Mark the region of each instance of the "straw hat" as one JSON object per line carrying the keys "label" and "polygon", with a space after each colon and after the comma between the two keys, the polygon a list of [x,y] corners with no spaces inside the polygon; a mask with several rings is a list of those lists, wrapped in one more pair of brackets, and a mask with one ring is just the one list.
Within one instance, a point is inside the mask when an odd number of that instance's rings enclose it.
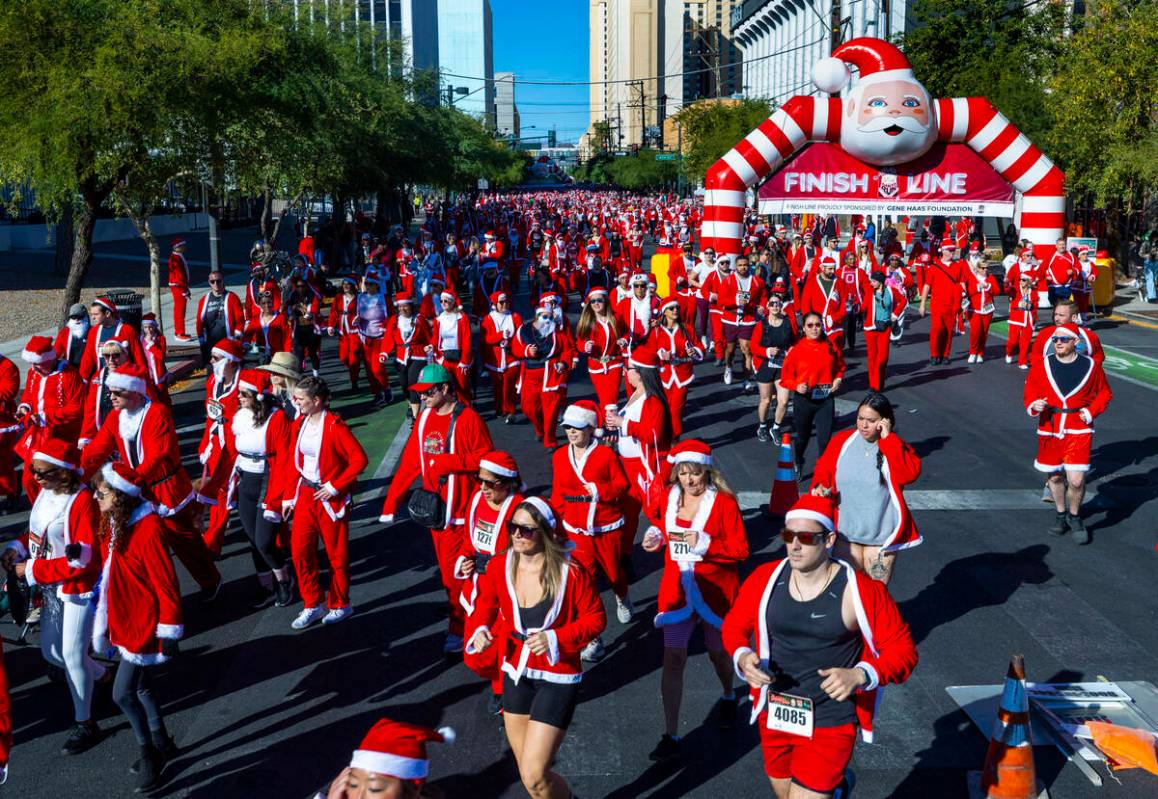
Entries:
{"label": "straw hat", "polygon": [[263,371],[296,381],[300,381],[302,377],[298,360],[291,352],[278,352],[273,354],[269,364],[257,368]]}

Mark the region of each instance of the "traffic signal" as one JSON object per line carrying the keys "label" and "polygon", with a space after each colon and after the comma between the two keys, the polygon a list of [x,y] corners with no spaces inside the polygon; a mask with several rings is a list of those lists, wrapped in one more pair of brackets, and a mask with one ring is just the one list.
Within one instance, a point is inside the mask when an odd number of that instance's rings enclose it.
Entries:
{"label": "traffic signal", "polygon": [[556,130],[553,128],[547,132],[547,141],[548,147],[552,148],[556,147],[557,138],[556,135]]}

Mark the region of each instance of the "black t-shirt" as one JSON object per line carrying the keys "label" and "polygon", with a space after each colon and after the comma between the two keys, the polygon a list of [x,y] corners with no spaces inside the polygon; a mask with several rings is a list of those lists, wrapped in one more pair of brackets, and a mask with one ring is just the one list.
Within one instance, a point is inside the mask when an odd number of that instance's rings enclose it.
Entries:
{"label": "black t-shirt", "polygon": [[1064,397],[1073,392],[1085,377],[1092,364],[1090,357],[1080,355],[1070,362],[1066,363],[1057,358],[1056,354],[1050,354],[1047,365],[1060,394]]}

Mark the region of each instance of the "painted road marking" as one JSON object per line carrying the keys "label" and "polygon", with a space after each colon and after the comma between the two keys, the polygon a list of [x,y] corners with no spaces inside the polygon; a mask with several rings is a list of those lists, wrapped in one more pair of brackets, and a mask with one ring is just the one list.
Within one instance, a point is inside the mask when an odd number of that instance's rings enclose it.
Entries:
{"label": "painted road marking", "polygon": [[[1042,488],[1031,489],[951,490],[906,490],[903,495],[910,509],[916,511],[971,511],[1036,510],[1047,506],[1041,499]],[[768,504],[769,492],[742,491],[737,494],[742,510],[757,510]],[[1091,487],[1087,492],[1085,503],[1093,501],[1097,492]]]}
{"label": "painted road marking", "polygon": [[1128,318],[1115,314],[1111,314],[1108,318],[1112,320],[1126,323],[1149,329],[1158,330],[1158,325],[1152,322],[1144,321],[1132,318]]}

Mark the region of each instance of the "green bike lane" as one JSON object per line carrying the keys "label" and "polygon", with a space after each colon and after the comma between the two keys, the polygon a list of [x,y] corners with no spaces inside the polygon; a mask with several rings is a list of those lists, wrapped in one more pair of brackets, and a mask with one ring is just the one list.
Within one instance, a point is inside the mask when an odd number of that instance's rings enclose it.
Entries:
{"label": "green bike lane", "polygon": [[[1103,338],[1102,344],[1105,355],[1103,366],[1107,374],[1125,379],[1151,389],[1158,389],[1158,359],[1146,356],[1107,344]],[[1008,321],[1000,321],[993,324],[990,329],[991,333],[1008,339]]]}

